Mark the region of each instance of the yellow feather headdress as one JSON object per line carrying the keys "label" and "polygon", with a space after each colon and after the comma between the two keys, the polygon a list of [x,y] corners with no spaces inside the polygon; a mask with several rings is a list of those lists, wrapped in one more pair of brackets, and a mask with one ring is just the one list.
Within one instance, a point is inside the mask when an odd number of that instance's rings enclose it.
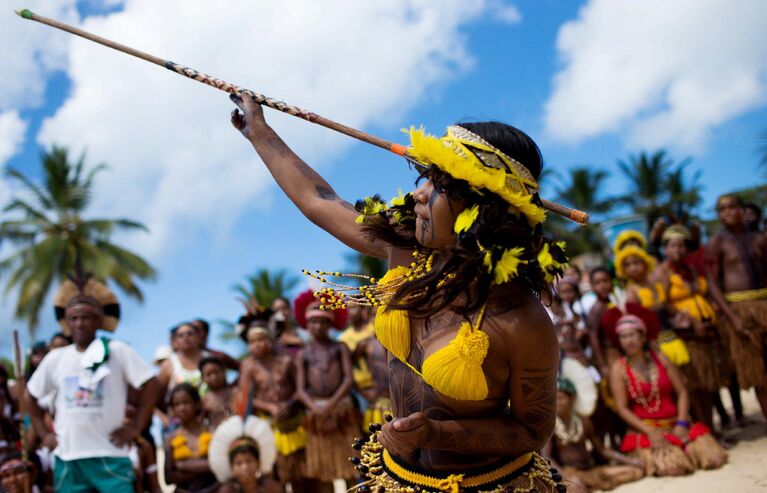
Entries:
{"label": "yellow feather headdress", "polygon": [[625,270],[623,264],[626,259],[631,256],[635,256],[641,259],[645,263],[648,273],[651,273],[655,268],[656,264],[656,260],[643,249],[635,245],[629,245],[622,248],[617,254],[615,258],[615,264],[616,274],[619,279],[626,279]]}
{"label": "yellow feather headdress", "polygon": [[645,237],[641,232],[632,229],[628,229],[621,232],[617,237],[614,243],[613,248],[614,253],[617,257],[618,252],[627,245],[626,243],[633,240],[633,241],[637,242],[642,249],[647,249],[647,241]]}
{"label": "yellow feather headdress", "polygon": [[531,201],[539,185],[527,168],[490,144],[479,136],[460,126],[455,125],[447,127],[446,135],[440,138],[427,134],[424,129],[412,127],[405,132],[410,135],[411,143],[407,152],[407,157],[421,166],[435,166],[444,171],[454,178],[468,182],[475,189],[479,192],[487,191],[497,195],[510,204],[510,212],[524,215],[532,228],[545,221],[545,210]]}

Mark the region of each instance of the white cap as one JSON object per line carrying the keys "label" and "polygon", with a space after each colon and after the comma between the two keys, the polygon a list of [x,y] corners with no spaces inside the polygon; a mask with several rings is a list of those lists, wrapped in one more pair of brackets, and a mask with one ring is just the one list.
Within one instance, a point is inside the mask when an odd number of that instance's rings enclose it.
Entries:
{"label": "white cap", "polygon": [[163,361],[169,358],[172,353],[171,347],[167,345],[160,345],[155,349],[154,356],[154,363],[158,365]]}

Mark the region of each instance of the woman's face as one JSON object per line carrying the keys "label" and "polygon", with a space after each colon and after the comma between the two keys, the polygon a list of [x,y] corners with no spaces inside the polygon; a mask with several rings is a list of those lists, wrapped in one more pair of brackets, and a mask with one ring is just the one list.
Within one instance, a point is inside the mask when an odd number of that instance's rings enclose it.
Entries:
{"label": "woman's face", "polygon": [[664,253],[667,259],[671,262],[682,262],[687,254],[687,249],[685,240],[679,237],[675,237],[668,240],[664,246]]}
{"label": "woman's face", "polygon": [[201,339],[198,330],[190,325],[183,325],[176,330],[173,336],[173,339],[175,343],[175,349],[179,351],[186,351],[200,347]]}
{"label": "woman's face", "polygon": [[639,329],[629,329],[621,332],[618,336],[620,345],[624,352],[628,356],[633,356],[641,354],[645,340],[645,334]]}
{"label": "woman's face", "polygon": [[558,292],[560,299],[564,302],[568,303],[572,303],[576,301],[577,297],[577,293],[575,288],[571,283],[563,282],[558,285]]}
{"label": "woman's face", "polygon": [[639,282],[644,281],[647,275],[647,266],[641,258],[635,255],[630,255],[623,260],[623,269],[627,277],[632,280]]}
{"label": "woman's face", "polygon": [[260,468],[259,460],[251,453],[247,452],[239,452],[232,458],[231,465],[232,473],[236,481],[240,483],[249,483],[254,481]]}
{"label": "woman's face", "polygon": [[171,408],[173,415],[181,421],[181,423],[187,423],[195,419],[198,413],[198,403],[195,403],[191,396],[185,391],[180,391],[172,394],[171,403]]}
{"label": "woman's face", "polygon": [[463,204],[448,198],[447,194],[441,193],[431,180],[424,179],[413,193],[415,201],[416,227],[415,225],[416,240],[423,246],[434,249],[442,249],[451,247],[455,243],[456,237],[453,229],[455,221],[458,215],[464,208]]}
{"label": "woman's face", "polygon": [[282,298],[276,298],[273,302],[270,309],[274,312],[282,312],[285,321],[289,320],[291,315],[291,308],[288,302]]}
{"label": "woman's face", "polygon": [[601,299],[606,299],[611,292],[613,287],[612,280],[608,274],[601,271],[596,273],[592,277],[592,288],[596,295]]}

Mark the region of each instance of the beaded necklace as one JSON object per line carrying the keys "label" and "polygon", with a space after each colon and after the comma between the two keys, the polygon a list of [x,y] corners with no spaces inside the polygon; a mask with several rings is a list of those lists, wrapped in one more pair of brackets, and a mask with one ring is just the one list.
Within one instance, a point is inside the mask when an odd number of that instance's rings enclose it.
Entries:
{"label": "beaded necklace", "polygon": [[656,412],[660,409],[661,403],[659,384],[659,372],[656,364],[649,359],[648,362],[650,367],[648,373],[651,388],[648,396],[643,395],[641,385],[637,380],[635,373],[628,358],[624,356],[624,377],[629,394],[644,410],[651,414]]}
{"label": "beaded necklace", "polygon": [[557,415],[554,432],[558,439],[565,445],[579,442],[583,435],[583,427],[582,420],[577,416],[573,414],[569,424],[565,424],[563,419],[558,416]]}

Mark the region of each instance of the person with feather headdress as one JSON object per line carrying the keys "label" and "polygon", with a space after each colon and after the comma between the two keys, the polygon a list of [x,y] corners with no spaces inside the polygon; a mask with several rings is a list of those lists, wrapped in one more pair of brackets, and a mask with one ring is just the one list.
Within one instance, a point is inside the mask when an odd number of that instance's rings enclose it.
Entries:
{"label": "person with feather headdress", "polygon": [[[116,297],[106,286],[87,276],[79,274],[76,278],[65,281],[55,296],[55,311],[64,333],[72,337],[74,344],[53,350],[47,354],[28,383],[25,397],[32,424],[47,446],[55,451],[54,482],[57,492],[81,491],[85,488],[110,493],[133,493],[134,473],[129,457],[128,444],[137,437],[148,423],[159,394],[159,386],[152,370],[133,349],[118,340],[96,337],[97,330],[115,331],[120,312]],[[55,391],[55,432],[45,425],[38,400]],[[123,423],[129,386],[140,390],[140,405],[134,419],[127,424]]]}

